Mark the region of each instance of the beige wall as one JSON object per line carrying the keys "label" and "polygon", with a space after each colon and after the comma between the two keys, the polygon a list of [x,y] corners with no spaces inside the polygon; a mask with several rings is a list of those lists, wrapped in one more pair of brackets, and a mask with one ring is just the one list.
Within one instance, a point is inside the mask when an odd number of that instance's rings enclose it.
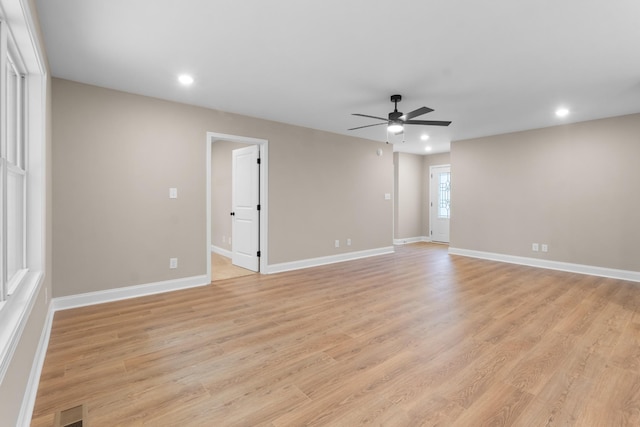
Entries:
{"label": "beige wall", "polygon": [[212,245],[226,250],[231,251],[232,224],[230,213],[232,210],[232,151],[235,149],[246,147],[246,144],[229,141],[218,140],[212,144],[211,161],[212,168],[211,199],[211,239]]}
{"label": "beige wall", "polygon": [[[47,77],[45,148],[45,178],[46,182],[45,199],[45,261],[44,282],[37,295],[33,306],[5,376],[0,383],[0,424],[9,426],[16,424],[23,400],[27,398],[25,394],[33,365],[36,352],[47,318],[49,301],[45,300],[45,294],[51,295],[52,276],[51,271],[52,267],[51,250],[52,245],[51,232],[52,228],[51,189],[51,166],[51,140],[51,82]],[[29,8],[33,16],[37,28],[36,34],[43,47],[36,10],[33,0],[29,0]],[[48,68],[45,57],[45,66]]]}
{"label": "beige wall", "polygon": [[422,209],[422,203],[424,191],[424,186],[422,168],[423,156],[414,154],[402,153],[394,153],[396,183],[395,203],[395,239],[415,238],[426,235],[422,233],[423,214]]}
{"label": "beige wall", "polygon": [[[451,152],[452,180],[451,247],[491,252],[618,269],[640,271],[640,220],[640,193],[637,188],[640,181],[640,114],[470,140],[453,142]],[[532,242],[549,244],[548,254],[531,251]]]}
{"label": "beige wall", "polygon": [[[205,209],[206,131],[266,139],[269,143],[269,232],[268,263],[273,264],[389,246],[392,242],[392,203],[383,197],[393,189],[393,168],[391,147],[381,143],[145,97],[53,78],[54,202],[53,206],[54,258],[54,296],[64,296],[205,274],[207,261]],[[179,269],[168,270],[169,257],[179,258]],[[178,187],[178,199],[168,199],[168,187]],[[343,242],[339,249],[334,248],[335,238]],[[346,247],[343,241],[352,238],[352,247]],[[378,148],[383,150],[383,156],[375,155]]]}

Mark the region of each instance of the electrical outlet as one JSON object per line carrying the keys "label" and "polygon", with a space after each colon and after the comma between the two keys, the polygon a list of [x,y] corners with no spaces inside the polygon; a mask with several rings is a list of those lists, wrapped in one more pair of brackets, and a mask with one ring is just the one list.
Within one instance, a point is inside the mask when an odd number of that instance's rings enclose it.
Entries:
{"label": "electrical outlet", "polygon": [[351,246],[351,240],[349,237],[346,242],[347,246]]}
{"label": "electrical outlet", "polygon": [[335,248],[339,248],[340,246],[340,242],[339,240],[335,240]]}
{"label": "electrical outlet", "polygon": [[177,269],[178,265],[178,259],[176,258],[170,258],[169,267],[171,269]]}
{"label": "electrical outlet", "polygon": [[546,253],[547,251],[548,253],[548,245],[546,244],[542,244],[541,247],[541,251]]}
{"label": "electrical outlet", "polygon": [[539,248],[539,247],[538,243],[532,243],[532,251],[537,252],[538,252]]}

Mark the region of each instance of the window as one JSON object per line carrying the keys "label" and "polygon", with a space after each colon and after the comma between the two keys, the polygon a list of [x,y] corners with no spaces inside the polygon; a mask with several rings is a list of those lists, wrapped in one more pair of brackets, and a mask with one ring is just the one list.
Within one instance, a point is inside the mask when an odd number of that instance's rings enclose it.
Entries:
{"label": "window", "polygon": [[[31,313],[41,313],[48,308],[35,304],[41,294],[44,298],[44,303],[48,304],[48,288],[43,288],[46,257],[46,227],[47,223],[46,184],[46,136],[47,74],[46,63],[31,13],[32,3],[21,0],[0,0],[0,384],[7,372],[16,350],[22,342],[22,332],[32,317]],[[30,417],[26,408],[18,425],[27,424]]]}
{"label": "window", "polygon": [[438,193],[438,218],[450,218],[450,172],[442,172],[438,174]]}
{"label": "window", "polygon": [[26,183],[27,175],[24,158],[25,151],[24,136],[25,113],[24,108],[24,74],[16,60],[17,55],[10,53],[16,50],[7,36],[2,37],[3,44],[0,48],[5,60],[4,72],[2,78],[4,82],[4,90],[0,91],[4,96],[0,97],[0,110],[4,116],[1,140],[0,159],[0,192],[2,196],[0,213],[1,237],[1,247],[0,252],[6,254],[0,258],[0,269],[2,273],[0,279],[0,302],[5,300],[14,293],[27,273],[26,262]]}

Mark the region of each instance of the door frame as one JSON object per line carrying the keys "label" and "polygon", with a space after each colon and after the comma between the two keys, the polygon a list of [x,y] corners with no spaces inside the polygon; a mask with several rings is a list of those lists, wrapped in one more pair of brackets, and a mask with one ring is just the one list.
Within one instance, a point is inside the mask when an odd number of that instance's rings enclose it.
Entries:
{"label": "door frame", "polygon": [[268,140],[237,135],[224,134],[215,132],[207,132],[206,137],[206,240],[207,280],[211,283],[211,248],[212,244],[211,237],[211,188],[212,166],[211,162],[212,144],[220,140],[236,142],[249,145],[258,145],[260,156],[260,202],[261,208],[259,218],[259,223],[260,229],[259,236],[261,256],[259,262],[260,273],[266,273],[268,262],[268,149]]}
{"label": "door frame", "polygon": [[[433,204],[436,200],[433,190],[433,170],[437,168],[447,167],[450,169],[452,164],[440,164],[438,165],[431,165],[429,168],[429,235],[428,237],[430,242],[433,242],[433,234],[434,214],[435,210]],[[450,224],[449,227],[449,242],[445,242],[450,244]]]}

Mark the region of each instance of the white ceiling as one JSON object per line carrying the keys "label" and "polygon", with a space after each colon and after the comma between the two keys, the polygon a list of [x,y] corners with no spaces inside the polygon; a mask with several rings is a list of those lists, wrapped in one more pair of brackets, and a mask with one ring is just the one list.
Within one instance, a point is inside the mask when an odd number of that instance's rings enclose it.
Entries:
{"label": "white ceiling", "polygon": [[[432,146],[432,152],[448,151],[450,141],[632,113],[640,112],[640,0],[488,0],[399,0],[382,2],[367,0],[254,0],[232,1],[191,0],[36,0],[51,68],[55,77],[241,114],[385,142],[385,125],[350,132],[346,129],[377,122],[350,114],[359,113],[385,117],[393,109],[388,97],[396,93],[404,95],[398,110],[408,112],[424,105],[436,111],[416,119],[454,121],[448,128],[408,126],[404,143],[394,144],[394,150],[424,154],[426,145]],[[176,79],[179,73],[191,73],[196,81],[190,88],[181,87]],[[563,121],[554,117],[554,110],[562,104],[572,111]],[[422,131],[431,135],[428,142],[419,141]]]}

